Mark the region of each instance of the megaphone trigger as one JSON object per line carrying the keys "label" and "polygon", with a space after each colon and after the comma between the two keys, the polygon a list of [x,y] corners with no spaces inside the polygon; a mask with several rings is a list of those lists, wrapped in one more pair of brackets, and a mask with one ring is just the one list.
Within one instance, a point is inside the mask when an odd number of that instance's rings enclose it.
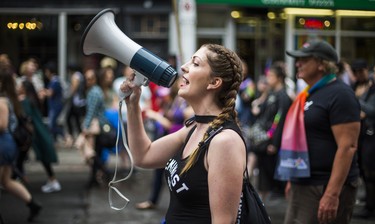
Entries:
{"label": "megaphone trigger", "polygon": [[136,84],[138,86],[148,86],[149,82],[149,80],[139,72],[135,70],[135,74],[134,81],[133,80],[134,84]]}
{"label": "megaphone trigger", "polygon": [[[141,86],[148,86],[149,82],[149,80],[139,72],[135,70],[135,75],[133,81],[132,80],[133,84],[134,84],[140,87]],[[120,91],[122,94],[121,98],[125,99],[125,98],[129,96],[132,92],[131,90],[124,92],[123,93],[120,89]]]}

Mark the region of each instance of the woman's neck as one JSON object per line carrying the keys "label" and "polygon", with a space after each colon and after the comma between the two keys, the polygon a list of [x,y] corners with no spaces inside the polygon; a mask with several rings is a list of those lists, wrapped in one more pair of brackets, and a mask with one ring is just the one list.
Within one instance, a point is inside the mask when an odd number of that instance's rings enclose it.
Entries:
{"label": "woman's neck", "polygon": [[212,101],[207,101],[209,100],[202,99],[201,101],[193,102],[188,102],[189,104],[193,109],[195,115],[207,115],[218,116],[222,111],[222,109]]}
{"label": "woman's neck", "polygon": [[284,87],[285,86],[281,83],[278,83],[273,90],[276,92],[277,92],[283,89]]}
{"label": "woman's neck", "polygon": [[197,114],[193,117],[195,117],[195,122],[205,124],[207,124],[213,121],[217,116],[215,115],[197,115]]}

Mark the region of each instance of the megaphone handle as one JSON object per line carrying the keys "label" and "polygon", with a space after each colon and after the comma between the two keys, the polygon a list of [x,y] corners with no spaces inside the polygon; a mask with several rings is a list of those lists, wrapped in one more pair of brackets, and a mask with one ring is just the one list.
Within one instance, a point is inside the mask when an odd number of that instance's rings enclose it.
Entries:
{"label": "megaphone handle", "polygon": [[135,73],[134,84],[138,85],[139,86],[147,86],[148,84],[148,79],[139,72],[135,70],[134,69]]}
{"label": "megaphone handle", "polygon": [[[147,86],[149,82],[149,80],[144,76],[142,74],[135,70],[135,76],[133,82],[135,85],[140,86]],[[133,91],[130,91],[123,93],[122,99],[123,97],[123,99],[129,96],[132,92]]]}

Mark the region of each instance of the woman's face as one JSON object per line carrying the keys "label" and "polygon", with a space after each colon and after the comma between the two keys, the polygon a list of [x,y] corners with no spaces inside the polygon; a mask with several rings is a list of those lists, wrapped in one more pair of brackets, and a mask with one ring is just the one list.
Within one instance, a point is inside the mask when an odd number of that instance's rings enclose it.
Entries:
{"label": "woman's face", "polygon": [[277,76],[277,75],[274,70],[270,69],[267,73],[266,79],[267,79],[268,86],[272,89],[278,84],[279,80]]}
{"label": "woman's face", "polygon": [[131,67],[127,66],[126,66],[123,71],[123,74],[125,78],[130,78],[134,73],[134,71]]}
{"label": "woman's face", "polygon": [[354,70],[353,73],[355,77],[356,77],[358,82],[364,82],[368,81],[369,78],[369,74],[367,69],[363,68],[362,69]]}
{"label": "woman's face", "polygon": [[84,77],[85,75],[86,83],[87,88],[89,88],[95,85],[96,83],[96,79],[94,70],[90,69],[86,71]]}
{"label": "woman's face", "polygon": [[105,73],[104,81],[106,85],[106,86],[111,87],[114,79],[114,71],[111,69],[107,69]]}
{"label": "woman's face", "polygon": [[28,76],[29,75],[31,76],[36,72],[37,68],[35,63],[31,61],[28,61],[26,68],[26,72]]}
{"label": "woman's face", "polygon": [[202,97],[207,91],[207,87],[210,81],[210,77],[211,69],[207,61],[207,56],[208,50],[205,48],[200,48],[192,57],[190,61],[189,61],[180,67],[183,73],[182,76],[179,87],[180,87],[178,94],[186,99],[192,97]]}

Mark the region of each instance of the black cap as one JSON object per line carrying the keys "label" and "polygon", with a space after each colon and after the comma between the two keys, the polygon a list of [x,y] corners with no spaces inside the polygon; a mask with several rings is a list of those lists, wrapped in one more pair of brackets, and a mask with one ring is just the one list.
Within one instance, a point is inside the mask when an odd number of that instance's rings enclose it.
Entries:
{"label": "black cap", "polygon": [[351,66],[351,67],[353,71],[357,70],[369,68],[367,66],[367,62],[363,59],[357,59],[355,60],[354,60]]}
{"label": "black cap", "polygon": [[293,51],[286,51],[286,54],[290,56],[295,58],[302,57],[308,57],[312,56],[323,59],[324,60],[332,61],[336,63],[338,62],[338,56],[336,51],[328,42],[321,40],[310,40],[312,41],[308,41],[305,43],[303,45],[300,49]]}

